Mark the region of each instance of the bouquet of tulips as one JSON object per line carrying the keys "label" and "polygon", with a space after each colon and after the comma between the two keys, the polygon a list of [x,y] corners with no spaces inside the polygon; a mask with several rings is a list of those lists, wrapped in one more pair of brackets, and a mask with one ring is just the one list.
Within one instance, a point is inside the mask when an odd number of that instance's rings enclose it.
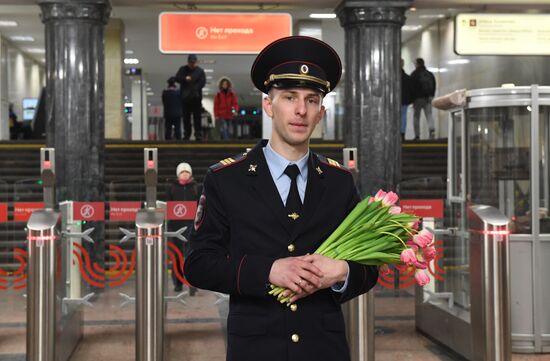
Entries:
{"label": "bouquet of tulips", "polygon": [[[339,226],[320,246],[314,253],[340,260],[354,261],[362,264],[379,266],[379,271],[384,273],[389,271],[388,265],[392,264],[415,268],[415,278],[418,284],[422,286],[429,282],[429,278],[425,271],[430,260],[434,259],[436,251],[433,245],[433,235],[426,230],[418,231],[419,218],[413,215],[403,213],[400,207],[396,206],[399,197],[394,193],[381,190],[374,196],[364,199],[350,213]],[[269,293],[274,296],[282,303],[288,303],[293,294],[283,298],[284,288],[272,285]]]}

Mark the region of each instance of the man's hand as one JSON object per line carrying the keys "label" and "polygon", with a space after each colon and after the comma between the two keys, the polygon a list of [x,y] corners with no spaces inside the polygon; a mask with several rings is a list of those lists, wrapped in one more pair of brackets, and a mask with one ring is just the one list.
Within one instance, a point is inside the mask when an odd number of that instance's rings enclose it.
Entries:
{"label": "man's hand", "polygon": [[347,277],[348,271],[348,266],[346,261],[340,260],[335,260],[329,257],[324,256],[317,254],[307,255],[299,258],[302,260],[308,262],[320,269],[324,276],[321,279],[321,286],[318,288],[321,289],[332,287],[336,283],[345,281]]}
{"label": "man's hand", "polygon": [[303,260],[303,257],[289,257],[276,260],[273,264],[269,276],[269,282],[274,285],[286,288],[296,294],[296,299],[301,298],[316,291],[322,285],[321,280],[324,276],[323,272],[311,262]]}

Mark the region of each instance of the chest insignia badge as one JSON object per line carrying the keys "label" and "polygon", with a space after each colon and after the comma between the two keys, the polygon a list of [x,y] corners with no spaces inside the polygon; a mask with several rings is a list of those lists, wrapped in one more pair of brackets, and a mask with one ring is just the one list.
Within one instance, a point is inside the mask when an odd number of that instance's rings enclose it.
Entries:
{"label": "chest insignia badge", "polygon": [[317,171],[320,176],[323,172],[320,167],[321,166],[317,166],[316,168],[316,172]]}
{"label": "chest insignia badge", "polygon": [[290,214],[288,214],[288,217],[292,219],[294,221],[296,220],[301,216],[295,212],[294,212]]}
{"label": "chest insignia badge", "polygon": [[250,172],[254,172],[255,174],[257,166],[256,164],[250,164],[249,167],[248,171]]}

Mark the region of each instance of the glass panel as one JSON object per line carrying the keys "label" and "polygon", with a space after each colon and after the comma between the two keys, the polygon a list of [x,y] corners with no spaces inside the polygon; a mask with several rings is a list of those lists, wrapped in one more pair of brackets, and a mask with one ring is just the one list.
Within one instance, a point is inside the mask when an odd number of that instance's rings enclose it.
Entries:
{"label": "glass panel", "polygon": [[540,176],[540,214],[539,212],[540,220],[540,234],[550,234],[550,217],[549,213],[550,205],[550,167],[549,163],[550,129],[550,107],[544,106],[540,108],[540,116],[539,114],[540,124],[539,132],[540,154],[539,168]]}
{"label": "glass panel", "polygon": [[481,204],[490,205],[498,208],[511,219],[511,233],[531,234],[531,227],[530,152],[531,139],[530,134],[530,108],[522,107],[504,107],[475,109],[467,110],[469,152],[468,161],[470,179],[467,199],[470,204]]}

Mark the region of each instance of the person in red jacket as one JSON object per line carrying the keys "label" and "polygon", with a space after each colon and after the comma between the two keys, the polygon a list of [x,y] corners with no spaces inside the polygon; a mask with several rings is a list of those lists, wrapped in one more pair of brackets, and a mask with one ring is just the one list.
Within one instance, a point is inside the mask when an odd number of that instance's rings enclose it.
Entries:
{"label": "person in red jacket", "polygon": [[238,107],[237,97],[232,90],[232,85],[230,79],[226,77],[222,77],[219,82],[219,90],[214,99],[214,114],[216,121],[219,121],[221,125],[221,137],[223,141],[232,138],[233,130],[233,120],[234,116],[238,111],[239,105]]}

